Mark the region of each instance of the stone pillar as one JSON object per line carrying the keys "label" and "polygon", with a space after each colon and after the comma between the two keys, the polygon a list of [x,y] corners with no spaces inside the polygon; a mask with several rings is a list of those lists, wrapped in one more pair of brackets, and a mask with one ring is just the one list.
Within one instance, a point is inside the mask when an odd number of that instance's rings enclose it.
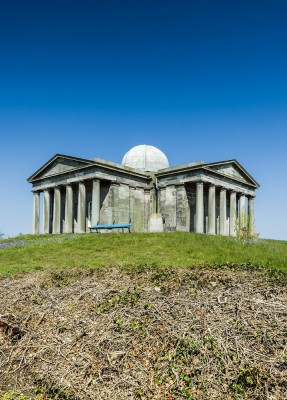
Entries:
{"label": "stone pillar", "polygon": [[216,232],[216,210],[215,191],[215,187],[216,186],[212,185],[209,187],[208,200],[208,233],[211,234],[215,234]]}
{"label": "stone pillar", "polygon": [[239,210],[240,216],[244,216],[242,215],[246,214],[246,198],[244,194],[243,193],[240,197],[239,204]]}
{"label": "stone pillar", "polygon": [[226,217],[227,213],[226,206],[226,189],[222,188],[221,187],[220,194],[220,235],[226,235]]}
{"label": "stone pillar", "polygon": [[236,224],[237,212],[236,193],[234,191],[230,193],[230,222],[229,226],[230,228],[229,234],[232,236],[236,236],[235,225]]}
{"label": "stone pillar", "polygon": [[33,220],[32,233],[35,234],[39,234],[39,230],[40,214],[40,193],[38,192],[33,192]]}
{"label": "stone pillar", "polygon": [[98,224],[98,223],[100,219],[100,180],[96,179],[94,179],[92,185],[92,211],[91,224],[92,226]]}
{"label": "stone pillar", "polygon": [[73,231],[73,190],[71,186],[72,185],[67,185],[66,188],[65,208],[65,233],[72,233]]}
{"label": "stone pillar", "polygon": [[77,233],[85,233],[86,231],[86,188],[84,183],[80,181],[79,185],[78,194],[78,221],[77,227],[78,225]]}
{"label": "stone pillar", "polygon": [[49,190],[45,190],[44,192],[43,199],[43,233],[45,234],[49,234],[50,232],[50,194]]}
{"label": "stone pillar", "polygon": [[176,186],[176,230],[179,231],[187,231],[186,214],[187,202],[187,198],[185,186],[186,185],[182,184]]}
{"label": "stone pillar", "polygon": [[239,217],[240,227],[242,228],[246,226],[247,219],[246,210],[246,198],[244,194],[241,194],[239,201]]}
{"label": "stone pillar", "polygon": [[202,182],[198,182],[196,185],[196,206],[195,225],[195,232],[198,233],[203,233],[204,231],[204,200],[203,191],[204,187]]}
{"label": "stone pillar", "polygon": [[252,234],[254,234],[254,197],[252,196],[251,195],[248,199],[248,220],[250,232]]}
{"label": "stone pillar", "polygon": [[59,188],[55,186],[54,191],[54,197],[53,216],[53,231],[52,229],[53,234],[58,234],[60,233],[61,221],[61,193]]}

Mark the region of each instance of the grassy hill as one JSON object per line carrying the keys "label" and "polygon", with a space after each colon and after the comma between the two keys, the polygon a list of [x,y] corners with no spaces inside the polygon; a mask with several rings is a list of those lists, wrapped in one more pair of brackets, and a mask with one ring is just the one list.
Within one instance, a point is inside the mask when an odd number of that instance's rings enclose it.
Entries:
{"label": "grassy hill", "polygon": [[175,232],[160,234],[104,234],[44,236],[22,236],[0,242],[0,400],[126,400],[130,399],[229,400],[285,400],[287,389],[287,361],[286,348],[287,326],[287,292],[286,287],[287,265],[287,242],[266,240],[255,242],[240,242],[233,238]]}
{"label": "grassy hill", "polygon": [[94,268],[106,266],[135,267],[142,265],[158,267],[186,267],[207,265],[244,264],[260,265],[273,268],[279,271],[287,272],[287,241],[263,240],[252,242],[242,242],[230,237],[213,236],[178,232],[173,233],[153,234],[106,234],[38,236],[29,235],[7,240],[0,240],[0,275],[5,276],[22,272],[37,270],[75,267],[86,268]]}

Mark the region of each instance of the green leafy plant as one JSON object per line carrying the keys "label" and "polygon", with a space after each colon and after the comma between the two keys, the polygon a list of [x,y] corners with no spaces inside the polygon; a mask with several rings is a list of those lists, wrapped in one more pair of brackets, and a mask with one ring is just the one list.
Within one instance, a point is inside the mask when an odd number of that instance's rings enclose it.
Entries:
{"label": "green leafy plant", "polygon": [[254,219],[251,214],[247,215],[246,211],[244,211],[240,213],[240,215],[236,218],[235,223],[235,231],[237,239],[245,241],[248,240],[258,240],[259,236],[259,234],[255,232],[255,226]]}
{"label": "green leafy plant", "polygon": [[4,393],[0,391],[0,400],[29,400],[29,397],[28,397],[17,391],[12,390]]}

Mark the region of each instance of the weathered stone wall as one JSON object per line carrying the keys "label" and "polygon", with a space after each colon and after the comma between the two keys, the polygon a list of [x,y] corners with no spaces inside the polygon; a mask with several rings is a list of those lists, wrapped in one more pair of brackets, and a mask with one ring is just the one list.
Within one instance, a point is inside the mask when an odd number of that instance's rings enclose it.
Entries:
{"label": "weathered stone wall", "polygon": [[100,193],[100,218],[99,223],[104,224],[112,223],[111,203],[111,199],[110,184],[105,182],[101,182]]}
{"label": "weathered stone wall", "polygon": [[186,189],[184,185],[178,185],[176,188],[176,230],[181,231],[187,231],[189,230],[189,226],[188,219],[189,215],[188,208],[189,208],[187,194]]}
{"label": "weathered stone wall", "polygon": [[134,231],[139,232],[143,232],[145,228],[144,219],[145,221],[144,205],[145,201],[144,200],[144,190],[141,188],[136,187],[134,191],[134,198],[133,205],[134,209],[133,216],[133,220],[132,220]]}
{"label": "weathered stone wall", "polygon": [[175,231],[176,229],[176,187],[172,185],[173,186],[167,186],[165,190],[165,202],[163,206],[164,210],[165,228],[165,230],[170,231]]}
{"label": "weathered stone wall", "polygon": [[130,209],[129,211],[130,206],[129,197],[129,186],[127,185],[122,184],[118,185],[114,185],[113,188],[114,188],[113,193],[113,221],[115,221],[115,223],[126,223],[129,221]]}
{"label": "weathered stone wall", "polygon": [[194,184],[187,184],[186,187],[187,196],[188,200],[189,214],[189,231],[191,232],[195,232],[195,220],[196,200],[196,188]]}
{"label": "weathered stone wall", "polygon": [[148,226],[149,218],[153,211],[153,201],[152,196],[154,195],[154,191],[152,190],[144,190],[144,231],[147,232],[148,230]]}

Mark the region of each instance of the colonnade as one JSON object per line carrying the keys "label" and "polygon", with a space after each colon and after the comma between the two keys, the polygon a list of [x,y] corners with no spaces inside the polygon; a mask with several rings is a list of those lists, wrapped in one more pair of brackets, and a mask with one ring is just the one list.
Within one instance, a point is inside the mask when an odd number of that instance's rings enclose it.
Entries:
{"label": "colonnade", "polygon": [[[188,212],[186,208],[187,200],[186,186],[182,184],[177,187],[175,195],[168,192],[164,197],[164,204],[161,212],[169,215],[170,222],[170,228],[178,230],[193,230],[198,233],[218,234],[235,236],[237,218],[243,216],[254,222],[254,197],[243,192],[231,190],[222,186],[218,186],[204,182],[196,182],[191,190],[193,194],[195,188],[195,204],[189,205],[195,223],[189,226],[190,220],[187,216]],[[40,194],[43,193],[43,217],[41,225],[43,234],[56,233],[86,233],[87,221],[87,200],[91,200],[89,221],[92,225],[96,225],[100,219],[101,197],[100,199],[101,183],[99,179],[95,179],[70,183],[43,190],[34,190],[33,195],[33,234],[40,234]],[[135,188],[131,187],[126,191],[114,190],[118,184],[112,183],[115,187],[112,191],[112,203],[107,207],[112,207],[113,211],[109,213],[111,220],[115,219],[113,215],[119,209],[122,213],[127,201],[130,217],[134,222],[136,230],[141,230],[144,225],[144,215],[150,215],[150,191],[147,192],[148,196],[143,195],[135,193]],[[178,206],[180,212],[176,215]]]}
{"label": "colonnade", "polygon": [[[219,233],[221,235],[228,235],[235,236],[236,219],[241,216],[246,215],[250,221],[254,221],[254,196],[247,196],[243,193],[232,191],[227,191],[227,189],[223,187],[219,187],[220,192],[219,197],[219,232],[216,232],[216,186],[211,184],[212,185],[208,185],[208,222],[206,228],[206,233],[213,234]],[[195,232],[200,233],[204,233],[204,182],[196,182],[196,198],[195,221]],[[227,230],[227,196],[229,196],[229,233]],[[248,199],[248,210],[246,210],[246,199]],[[239,206],[237,206],[237,201],[239,198]]]}
{"label": "colonnade", "polygon": [[[82,233],[86,232],[86,181],[81,181],[72,185],[70,184],[58,186],[50,189],[43,190],[43,210],[42,232],[45,234],[53,233],[57,234],[62,232],[65,233],[71,233],[75,231],[74,226],[74,197],[77,193],[77,216],[76,233]],[[91,223],[93,225],[99,221],[100,211],[100,180],[96,179],[92,180]],[[33,191],[33,233],[36,234],[40,233],[40,194],[42,191]],[[62,204],[64,200],[64,215],[62,215]]]}

